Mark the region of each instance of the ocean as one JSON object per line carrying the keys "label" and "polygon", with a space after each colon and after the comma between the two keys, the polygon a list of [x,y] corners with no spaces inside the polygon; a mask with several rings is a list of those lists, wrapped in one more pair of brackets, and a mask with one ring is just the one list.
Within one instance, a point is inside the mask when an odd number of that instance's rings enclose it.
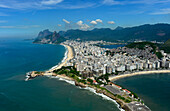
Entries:
{"label": "ocean", "polygon": [[92,90],[83,89],[79,88],[60,79],[54,78],[42,77],[38,77],[32,80],[28,81],[24,81],[25,75],[28,71],[34,71],[32,70],[41,71],[47,70],[61,62],[64,57],[66,51],[64,47],[60,45],[51,45],[43,44],[45,45],[37,44],[32,44],[32,41],[25,41],[22,39],[6,39],[8,38],[2,39],[1,37],[0,42],[0,111],[81,111],[120,111],[117,104],[105,97],[99,96],[95,94]]}
{"label": "ocean", "polygon": [[140,75],[124,78],[120,79],[116,81],[114,82],[119,85],[130,90],[131,91],[136,93],[144,102],[152,111],[170,111],[170,77],[170,73],[165,73],[167,74],[156,74]]}

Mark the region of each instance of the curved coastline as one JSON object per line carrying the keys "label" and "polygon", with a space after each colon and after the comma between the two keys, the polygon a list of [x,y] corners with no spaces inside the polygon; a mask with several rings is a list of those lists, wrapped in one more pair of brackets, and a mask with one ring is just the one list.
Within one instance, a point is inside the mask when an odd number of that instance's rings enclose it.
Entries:
{"label": "curved coastline", "polygon": [[56,65],[49,69],[50,70],[52,70],[56,68],[67,59],[68,53],[68,48],[64,45],[63,45],[66,51],[65,50],[64,56],[61,62],[60,62]]}
{"label": "curved coastline", "polygon": [[[70,84],[75,85],[75,81],[71,78],[64,75],[61,75],[53,76],[53,71],[59,69],[60,69],[63,65],[64,67],[67,62],[68,61],[74,57],[74,52],[71,46],[66,45],[62,44],[59,45],[63,45],[66,49],[65,57],[63,59],[59,64],[53,67],[44,73],[43,75],[51,78],[56,78],[62,81],[64,81]],[[83,88],[79,87],[77,88],[89,90],[91,92],[92,92],[97,95],[102,97],[104,99],[111,101],[116,104],[117,108],[121,111],[125,111],[117,101],[104,94],[96,93],[96,90],[93,88],[89,87]]]}
{"label": "curved coastline", "polygon": [[118,75],[111,77],[109,77],[109,78],[110,81],[114,81],[119,79],[133,76],[139,75],[143,75],[148,74],[146,75],[151,74],[165,73],[170,73],[170,70],[153,70],[151,71],[141,71],[128,74]]}
{"label": "curved coastline", "polygon": [[[63,44],[59,44],[62,45],[66,48],[65,58],[64,56],[63,60],[59,64],[53,67],[44,73],[43,75],[51,78],[58,78],[58,79],[66,82],[70,84],[78,86],[74,83],[77,82],[73,79],[65,75],[66,74],[61,75],[57,75],[53,73],[53,71],[61,68],[66,65],[67,61],[68,61],[74,58],[74,50],[71,46]],[[80,84],[80,88],[79,86],[78,88],[86,89],[92,92],[97,95],[101,96],[104,100],[105,99],[109,100],[115,103],[117,107],[120,111],[126,111],[124,110],[130,111],[131,109],[128,105],[121,100],[114,97],[108,93],[106,92],[107,93],[103,92],[98,92],[98,88],[97,88],[90,86],[86,85],[86,88],[82,88]],[[165,73],[164,71],[161,73]],[[123,77],[119,77],[117,78],[121,78]],[[170,70],[168,70],[169,71],[170,73]],[[139,73],[138,71],[137,74]],[[127,74],[126,75],[128,78]]]}
{"label": "curved coastline", "polygon": [[66,51],[65,55],[62,61],[60,61],[62,62],[57,65],[53,67],[47,71],[42,75],[47,76],[53,75],[53,71],[59,69],[64,66],[66,65],[67,61],[68,61],[74,57],[73,49],[71,48],[72,47],[64,44],[59,44],[62,45],[65,47]]}
{"label": "curved coastline", "polygon": [[[110,97],[105,94],[101,93],[97,93],[95,88],[94,88],[87,86],[84,88],[83,88],[79,86],[76,88],[88,90],[98,96],[103,97],[101,98],[109,101],[111,101],[116,104],[116,107],[121,111],[125,111],[125,109],[123,109],[119,103],[114,99]],[[67,82],[68,83],[75,86],[75,80],[71,78],[66,76],[67,75],[58,75],[56,76],[47,76],[47,77],[56,79]]]}

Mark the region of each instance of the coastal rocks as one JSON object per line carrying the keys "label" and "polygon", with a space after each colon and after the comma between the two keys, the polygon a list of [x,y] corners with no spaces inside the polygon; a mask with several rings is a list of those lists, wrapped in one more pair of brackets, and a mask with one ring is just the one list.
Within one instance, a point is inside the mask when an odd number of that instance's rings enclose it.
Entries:
{"label": "coastal rocks", "polygon": [[103,93],[103,90],[96,88],[96,93]]}
{"label": "coastal rocks", "polygon": [[87,86],[85,84],[75,81],[75,84],[76,86],[80,86],[82,88],[86,88]]}
{"label": "coastal rocks", "polygon": [[26,72],[26,77],[25,81],[27,81],[34,78],[38,76],[41,76],[45,73],[43,72],[32,71],[27,73]]}

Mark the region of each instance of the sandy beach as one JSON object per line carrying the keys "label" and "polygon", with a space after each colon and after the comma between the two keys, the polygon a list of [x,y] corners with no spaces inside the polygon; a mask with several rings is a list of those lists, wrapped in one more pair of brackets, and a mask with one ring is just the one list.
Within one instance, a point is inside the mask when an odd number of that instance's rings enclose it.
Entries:
{"label": "sandy beach", "polygon": [[110,82],[111,81],[123,78],[137,75],[151,74],[164,73],[170,73],[170,70],[155,70],[151,71],[142,71],[128,74],[118,75],[113,77],[109,77]]}
{"label": "sandy beach", "polygon": [[73,50],[70,46],[62,44],[61,45],[65,46],[68,50],[67,57],[63,62],[56,67],[49,70],[44,73],[44,75],[53,75],[53,71],[61,68],[61,67],[66,65],[67,61],[68,61],[74,57]]}

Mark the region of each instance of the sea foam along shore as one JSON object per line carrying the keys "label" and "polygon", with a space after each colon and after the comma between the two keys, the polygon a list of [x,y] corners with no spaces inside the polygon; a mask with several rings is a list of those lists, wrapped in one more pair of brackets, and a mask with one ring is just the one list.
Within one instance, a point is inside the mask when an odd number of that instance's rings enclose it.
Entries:
{"label": "sea foam along shore", "polygon": [[43,74],[45,76],[52,75],[54,70],[56,70],[62,68],[64,65],[65,67],[65,65],[67,62],[68,61],[74,57],[74,55],[72,47],[67,45],[61,44],[62,45],[66,48],[66,51],[64,59],[61,61],[61,63],[53,67],[47,71]]}
{"label": "sea foam along shore", "polygon": [[149,74],[153,74],[164,73],[170,73],[170,70],[154,70],[150,71],[141,71],[128,74],[125,74],[113,76],[109,77],[109,80],[112,81],[116,80],[127,77],[139,75]]}
{"label": "sea foam along shore", "polygon": [[64,56],[61,62],[49,69],[50,70],[56,69],[57,67],[67,59],[68,53],[68,48],[64,45],[62,46],[64,46],[66,51],[65,52]]}
{"label": "sea foam along shore", "polygon": [[[113,99],[105,95],[100,93],[96,93],[96,90],[90,87],[82,88],[77,86],[77,88],[88,90],[93,93],[97,95],[102,97],[103,99],[111,101],[116,104],[117,108],[121,111],[125,111],[125,110],[121,108],[119,104]],[[48,76],[46,77],[52,78],[56,78],[62,81],[64,81],[72,85],[75,85],[75,81],[68,77],[66,79],[66,76],[58,75],[56,76]]]}
{"label": "sea foam along shore", "polygon": [[[45,73],[44,76],[46,76],[50,78],[58,78],[58,79],[66,82],[70,84],[75,85],[75,81],[72,79],[68,77],[60,75],[55,76],[51,76],[54,74],[52,72],[57,69],[59,69],[66,64],[66,62],[74,57],[73,49],[69,46],[62,44],[60,45],[63,45],[66,49],[66,51],[65,56],[61,63],[61,64],[55,66],[51,68],[48,72],[51,72],[49,73]],[[94,93],[99,96],[100,96],[105,99],[108,100],[109,100],[115,103],[119,109],[121,111],[125,111],[125,110],[121,108],[119,104],[114,100],[107,96],[103,94],[96,93],[96,90],[92,88],[88,87],[84,88],[79,87],[79,88],[84,89],[86,89]]]}

